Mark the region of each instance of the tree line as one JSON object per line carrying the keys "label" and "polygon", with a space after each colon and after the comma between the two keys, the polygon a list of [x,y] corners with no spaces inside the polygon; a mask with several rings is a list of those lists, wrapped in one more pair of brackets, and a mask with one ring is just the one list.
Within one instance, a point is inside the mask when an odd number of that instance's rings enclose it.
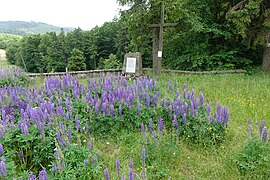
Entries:
{"label": "tree line", "polygon": [[[25,68],[31,72],[40,72],[63,71],[68,67],[82,70],[87,69],[108,68],[120,66],[123,61],[124,54],[128,52],[141,52],[143,59],[143,67],[152,67],[152,38],[153,32],[149,25],[152,24],[158,24],[160,20],[160,10],[161,4],[165,4],[165,22],[176,22],[179,24],[174,28],[166,29],[164,35],[164,49],[163,68],[187,70],[203,70],[232,69],[247,68],[262,65],[265,69],[270,68],[270,4],[268,0],[196,0],[191,1],[187,0],[152,0],[148,1],[136,0],[117,0],[120,5],[129,7],[129,9],[120,12],[120,17],[110,22],[105,23],[100,27],[96,27],[89,31],[84,31],[78,28],[73,31],[66,34],[62,31],[60,34],[52,33],[48,33],[41,35],[34,35],[26,36],[18,43],[7,48],[7,57],[10,62]],[[82,66],[78,67],[80,63]]]}

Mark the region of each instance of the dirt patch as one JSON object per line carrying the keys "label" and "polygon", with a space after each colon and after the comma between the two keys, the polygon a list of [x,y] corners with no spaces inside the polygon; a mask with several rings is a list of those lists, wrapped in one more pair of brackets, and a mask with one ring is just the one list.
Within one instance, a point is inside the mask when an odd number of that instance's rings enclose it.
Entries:
{"label": "dirt patch", "polygon": [[0,49],[0,55],[2,58],[6,58],[6,51],[2,49]]}

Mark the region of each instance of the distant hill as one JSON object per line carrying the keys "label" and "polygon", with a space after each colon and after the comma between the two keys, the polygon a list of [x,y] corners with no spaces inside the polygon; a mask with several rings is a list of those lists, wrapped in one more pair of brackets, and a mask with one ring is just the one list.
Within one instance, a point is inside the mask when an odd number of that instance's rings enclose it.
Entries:
{"label": "distant hill", "polygon": [[[18,21],[0,21],[0,33],[11,34],[20,35],[24,36],[30,34],[43,34],[47,32],[54,32],[59,33],[61,29],[60,27],[55,26],[44,23],[31,21],[32,22]],[[64,32],[66,33],[74,30],[74,28],[70,28],[64,27]]]}

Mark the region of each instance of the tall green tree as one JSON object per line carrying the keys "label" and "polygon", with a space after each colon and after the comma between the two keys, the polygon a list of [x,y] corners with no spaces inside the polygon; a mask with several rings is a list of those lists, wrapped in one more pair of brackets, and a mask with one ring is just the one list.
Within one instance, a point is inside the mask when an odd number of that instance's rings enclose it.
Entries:
{"label": "tall green tree", "polygon": [[50,72],[65,71],[66,66],[67,68],[69,54],[67,48],[66,38],[65,34],[62,29],[61,34],[57,35],[53,31],[52,36],[52,42],[53,42],[52,46],[48,47],[47,46],[48,60],[47,71]]}
{"label": "tall green tree", "polygon": [[82,52],[78,49],[74,48],[71,53],[71,57],[68,60],[68,70],[71,71],[79,71],[86,70],[86,67],[85,58],[83,54],[83,52]]}
{"label": "tall green tree", "polygon": [[32,72],[39,72],[40,68],[40,59],[42,58],[42,54],[39,52],[38,47],[40,43],[41,37],[39,34],[37,35],[33,35],[24,37],[21,42],[20,50],[19,51],[20,60],[18,63],[19,66],[26,68],[27,71]]}

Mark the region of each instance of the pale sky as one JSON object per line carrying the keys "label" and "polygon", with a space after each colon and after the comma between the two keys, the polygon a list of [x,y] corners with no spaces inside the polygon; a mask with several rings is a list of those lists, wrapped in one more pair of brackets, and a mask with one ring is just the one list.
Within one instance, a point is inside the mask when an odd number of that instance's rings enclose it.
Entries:
{"label": "pale sky", "polygon": [[14,20],[29,21],[43,22],[49,24],[61,27],[72,27],[76,28],[79,27],[84,30],[89,30],[96,26],[96,25],[101,26],[104,22],[111,21],[114,17],[118,15],[118,10],[119,8],[115,0],[0,0],[0,21],[16,21]]}

